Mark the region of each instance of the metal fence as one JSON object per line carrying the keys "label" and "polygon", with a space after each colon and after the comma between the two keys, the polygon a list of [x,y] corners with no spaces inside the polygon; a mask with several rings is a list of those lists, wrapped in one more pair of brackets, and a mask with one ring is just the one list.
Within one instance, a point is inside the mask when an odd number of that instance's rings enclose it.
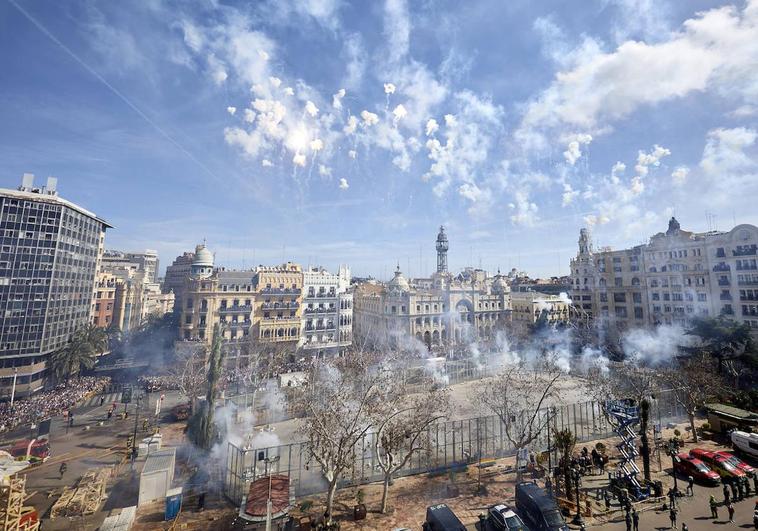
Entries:
{"label": "metal fence", "polygon": [[[431,426],[424,435],[426,449],[415,454],[395,476],[404,476],[426,473],[445,473],[449,470],[463,467],[479,459],[499,458],[514,455],[516,450],[506,437],[503,422],[495,415],[439,423]],[[234,503],[241,503],[246,483],[271,473],[287,474],[296,496],[305,496],[326,491],[326,485],[321,469],[310,457],[306,442],[263,448],[250,448],[228,443],[226,464],[224,472],[224,494]],[[541,415],[555,414],[552,426],[558,430],[568,428],[577,436],[579,443],[615,436],[598,402],[581,402],[542,410]],[[355,448],[356,463],[351,476],[343,479],[339,487],[380,481],[383,475],[377,465],[374,445],[376,433],[368,433]],[[664,425],[669,422],[681,420],[687,416],[669,392],[662,392],[651,408],[650,425]],[[547,449],[547,429],[530,447],[538,453]],[[267,458],[280,458],[268,465]]]}

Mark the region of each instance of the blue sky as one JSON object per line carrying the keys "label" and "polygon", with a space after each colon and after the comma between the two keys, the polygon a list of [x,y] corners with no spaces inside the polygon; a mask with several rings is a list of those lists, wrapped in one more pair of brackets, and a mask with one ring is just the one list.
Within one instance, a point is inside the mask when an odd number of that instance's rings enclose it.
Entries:
{"label": "blue sky", "polygon": [[451,269],[478,264],[489,269],[518,267],[536,275],[566,274],[581,226],[591,226],[597,243],[619,247],[638,243],[665,227],[673,212],[688,230],[708,230],[707,213],[715,214],[720,230],[737,223],[758,223],[758,1],[589,0],[580,2],[397,0],[354,2],[336,0],[79,2],[11,0],[0,5],[0,186],[16,187],[23,172],[58,176],[61,194],[106,218],[117,227],[108,233],[107,247],[128,250],[156,248],[164,265],[205,238],[220,264],[235,267],[292,260],[331,266],[349,262],[355,273],[388,276],[397,262],[414,276],[434,269],[434,239],[440,223],[449,228]]}

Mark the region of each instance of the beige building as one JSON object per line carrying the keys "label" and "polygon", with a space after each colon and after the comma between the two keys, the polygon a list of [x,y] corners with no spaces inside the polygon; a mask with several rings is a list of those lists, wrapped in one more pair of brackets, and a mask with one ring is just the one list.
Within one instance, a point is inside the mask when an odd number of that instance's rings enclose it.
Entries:
{"label": "beige building", "polygon": [[510,295],[512,325],[515,330],[526,331],[542,317],[551,324],[565,323],[569,322],[571,301],[565,296],[529,291],[512,291]]}
{"label": "beige building", "polygon": [[268,267],[260,266],[256,269],[253,281],[257,296],[255,303],[253,323],[253,335],[260,341],[282,343],[292,342],[296,344],[300,341],[303,272],[301,266],[288,262],[280,266]]}
{"label": "beige building", "polygon": [[698,233],[682,230],[676,219],[672,218],[666,231],[652,236],[648,243],[624,250],[594,249],[587,229],[580,230],[579,253],[571,261],[572,297],[577,310],[576,317],[594,321],[610,342],[617,341],[625,329],[657,324],[684,325],[694,316],[725,315],[758,329],[758,310],[754,285],[758,287],[758,269],[756,265],[756,247],[758,243],[758,228],[751,225],[740,225],[728,232],[712,232]]}
{"label": "beige building", "polygon": [[466,342],[492,339],[497,329],[503,327],[510,316],[510,291],[504,275],[489,277],[484,270],[468,268],[456,276],[447,271],[447,238],[442,227],[436,241],[438,270],[430,278],[406,279],[398,267],[392,280],[386,283],[368,282],[355,286],[353,315],[355,343],[411,350],[423,345],[429,348]]}

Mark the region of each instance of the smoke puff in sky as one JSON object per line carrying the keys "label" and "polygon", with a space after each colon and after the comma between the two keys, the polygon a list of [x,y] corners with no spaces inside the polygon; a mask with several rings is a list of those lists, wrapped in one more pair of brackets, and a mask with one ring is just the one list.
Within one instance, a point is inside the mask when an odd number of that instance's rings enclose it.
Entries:
{"label": "smoke puff in sky", "polygon": [[687,336],[681,326],[667,325],[660,325],[651,330],[640,328],[632,329],[622,337],[622,348],[628,360],[643,365],[656,366],[670,362],[679,352],[679,347],[690,345],[692,340],[691,336]]}

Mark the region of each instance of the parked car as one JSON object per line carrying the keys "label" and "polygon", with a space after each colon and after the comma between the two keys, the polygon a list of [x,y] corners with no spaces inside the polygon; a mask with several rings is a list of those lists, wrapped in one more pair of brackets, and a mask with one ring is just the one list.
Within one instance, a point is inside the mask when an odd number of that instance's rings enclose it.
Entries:
{"label": "parked car", "polygon": [[717,484],[721,481],[718,473],[711,469],[702,461],[686,453],[679,453],[674,459],[674,472],[686,477],[691,476],[694,480],[710,484]]}
{"label": "parked car", "polygon": [[532,531],[570,531],[554,499],[534,483],[530,482],[522,482],[517,484],[515,490],[516,510]]}
{"label": "parked car", "polygon": [[507,506],[500,504],[489,508],[488,511],[487,520],[490,526],[490,529],[499,531],[503,530],[508,531],[516,530],[521,531],[529,531],[525,524],[517,514]]}
{"label": "parked car", "polygon": [[744,472],[728,462],[726,458],[722,456],[718,456],[715,452],[703,449],[697,448],[689,451],[691,456],[704,462],[721,476],[722,479],[729,480],[736,478],[741,478],[747,476]]}
{"label": "parked car", "polygon": [[426,515],[426,519],[422,527],[423,531],[466,531],[466,527],[462,523],[449,507],[445,504],[440,504],[427,507]]}
{"label": "parked car", "polygon": [[713,452],[718,456],[724,457],[726,461],[746,474],[751,476],[756,473],[756,469],[752,466],[738,458],[730,452],[722,451]]}
{"label": "parked car", "polygon": [[748,456],[758,459],[758,434],[754,433],[749,433],[736,430],[731,433],[731,440],[734,447],[736,449]]}

